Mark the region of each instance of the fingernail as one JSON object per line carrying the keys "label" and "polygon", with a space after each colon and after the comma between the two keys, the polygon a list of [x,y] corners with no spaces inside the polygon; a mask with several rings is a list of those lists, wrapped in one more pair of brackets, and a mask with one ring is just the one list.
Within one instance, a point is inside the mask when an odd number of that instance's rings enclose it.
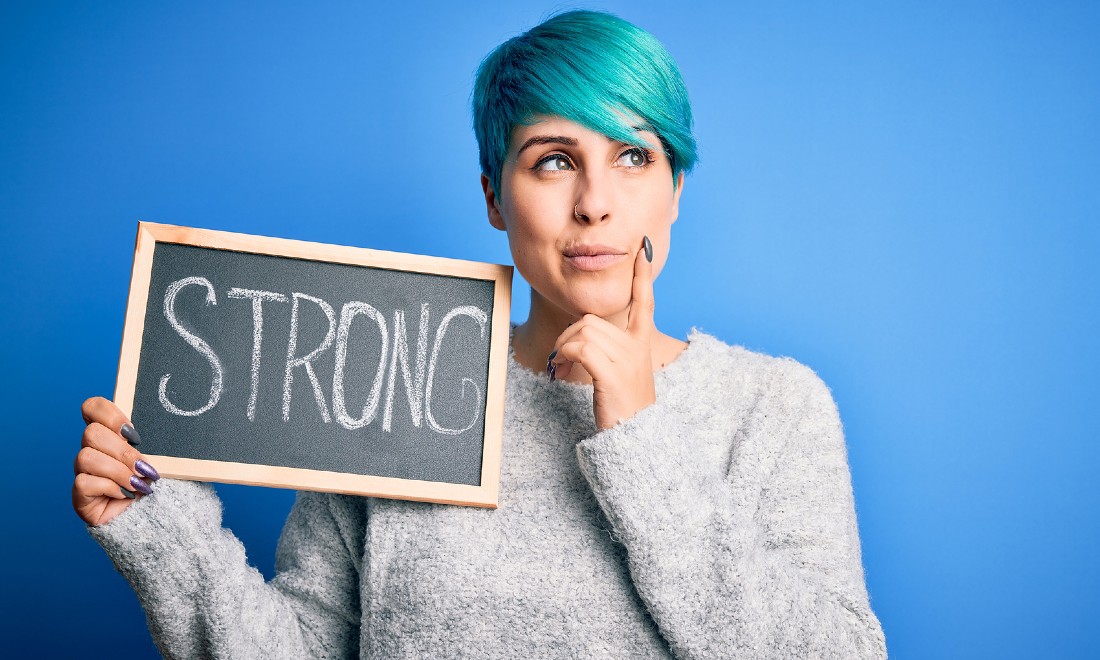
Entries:
{"label": "fingernail", "polygon": [[152,494],[152,490],[149,484],[139,477],[135,475],[131,475],[130,480],[131,485],[138,491],[146,495]]}
{"label": "fingernail", "polygon": [[549,377],[551,383],[555,382],[556,378],[556,365],[551,363],[549,370]]}
{"label": "fingernail", "polygon": [[136,493],[125,488],[120,486],[120,490],[127,498],[132,499],[136,499]]}
{"label": "fingernail", "polygon": [[143,460],[137,460],[135,463],[135,470],[144,477],[148,478],[154,481],[161,479],[159,473],[149,464]]}
{"label": "fingernail", "polygon": [[653,250],[651,242],[648,236],[643,236],[643,245],[645,254],[647,261],[651,263],[653,259]]}
{"label": "fingernail", "polygon": [[121,427],[120,434],[132,445],[140,444],[141,441],[140,436],[134,427],[130,423],[126,423]]}

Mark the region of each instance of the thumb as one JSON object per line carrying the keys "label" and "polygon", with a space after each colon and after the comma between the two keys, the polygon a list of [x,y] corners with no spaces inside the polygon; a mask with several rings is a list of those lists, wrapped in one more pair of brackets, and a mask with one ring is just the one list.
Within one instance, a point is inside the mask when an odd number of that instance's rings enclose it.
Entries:
{"label": "thumb", "polygon": [[647,235],[643,240],[643,245],[636,255],[630,308],[628,313],[627,332],[636,338],[647,341],[654,327],[654,315],[655,303],[653,289],[653,270],[652,263],[653,247]]}

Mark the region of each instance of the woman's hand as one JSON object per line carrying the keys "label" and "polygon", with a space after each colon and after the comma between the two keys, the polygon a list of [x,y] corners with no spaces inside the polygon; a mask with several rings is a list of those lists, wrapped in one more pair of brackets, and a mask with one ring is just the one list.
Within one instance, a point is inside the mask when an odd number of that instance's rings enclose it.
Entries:
{"label": "woman's hand", "polygon": [[96,526],[106,523],[126,509],[136,498],[152,492],[150,482],[159,479],[159,475],[127,441],[139,443],[139,436],[120,409],[111,401],[101,397],[91,397],[82,404],[81,413],[87,425],[82,437],[82,446],[74,462],[75,477],[72,492],[73,507],[79,517],[89,525]]}
{"label": "woman's hand", "polygon": [[547,365],[552,377],[558,375],[567,376],[574,363],[580,364],[593,378],[593,402],[597,428],[601,430],[611,428],[656,401],[650,341],[655,332],[652,266],[643,249],[636,254],[631,298],[626,331],[595,315],[587,314],[567,328],[557,339]]}

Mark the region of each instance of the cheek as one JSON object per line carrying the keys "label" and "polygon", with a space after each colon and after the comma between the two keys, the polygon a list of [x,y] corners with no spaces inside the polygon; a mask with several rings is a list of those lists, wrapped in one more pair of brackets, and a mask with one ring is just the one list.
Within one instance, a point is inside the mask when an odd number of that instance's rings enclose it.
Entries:
{"label": "cheek", "polygon": [[637,197],[632,211],[641,219],[641,225],[644,231],[654,243],[655,247],[658,240],[667,244],[673,220],[672,215],[672,204],[668,195],[651,195]]}
{"label": "cheek", "polygon": [[515,195],[523,202],[510,204],[505,208],[509,218],[509,238],[512,244],[513,252],[520,252],[530,254],[546,250],[548,245],[552,245],[555,239],[562,232],[561,224],[556,217],[559,204],[552,198],[542,198],[531,193]]}
{"label": "cheek", "polygon": [[672,212],[672,191],[670,185],[668,190],[639,199],[640,204],[635,207],[638,213],[644,213],[643,231],[650,239],[653,246],[654,256],[653,262],[654,278],[660,273],[669,257],[671,238],[671,228],[673,223]]}
{"label": "cheek", "polygon": [[547,266],[544,262],[547,245],[552,245],[552,238],[546,228],[523,210],[514,208],[508,209],[507,234],[513,261],[523,277],[529,282],[540,279]]}
{"label": "cheek", "polygon": [[672,208],[675,197],[671,179],[660,172],[655,172],[644,177],[629,181],[623,192],[623,199],[634,209],[646,208],[648,216],[665,218],[671,215]]}

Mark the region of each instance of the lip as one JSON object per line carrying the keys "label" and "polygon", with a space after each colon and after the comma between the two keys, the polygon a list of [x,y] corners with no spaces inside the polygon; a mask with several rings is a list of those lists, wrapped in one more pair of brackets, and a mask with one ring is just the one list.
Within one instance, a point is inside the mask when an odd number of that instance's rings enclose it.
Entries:
{"label": "lip", "polygon": [[578,244],[567,248],[562,252],[567,261],[576,268],[583,271],[597,271],[605,269],[621,260],[626,256],[626,252],[616,248],[600,244]]}

